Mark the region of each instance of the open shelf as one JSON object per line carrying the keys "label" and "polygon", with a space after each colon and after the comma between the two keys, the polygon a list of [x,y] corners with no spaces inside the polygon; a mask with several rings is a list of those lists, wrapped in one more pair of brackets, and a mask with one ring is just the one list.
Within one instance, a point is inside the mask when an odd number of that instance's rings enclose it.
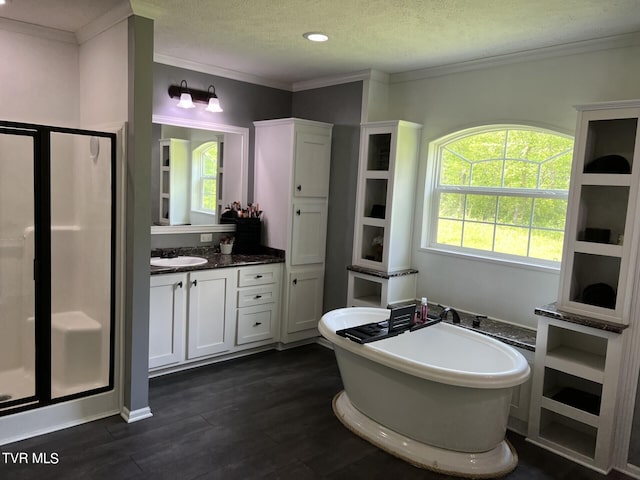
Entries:
{"label": "open shelf", "polygon": [[362,213],[364,217],[381,219],[385,219],[386,214],[387,192],[387,179],[373,179],[367,178],[365,182],[364,209]]}
{"label": "open shelf", "polygon": [[629,200],[630,186],[609,186],[583,185],[580,194],[580,201],[576,240],[587,242],[607,244],[621,244],[624,236],[627,211],[627,207]]}
{"label": "open shelf", "polygon": [[590,459],[594,459],[597,436],[597,428],[572,419],[563,415],[551,411],[541,407],[540,432],[540,438],[547,440],[556,444],[563,448],[573,451]]}
{"label": "open shelf", "polygon": [[547,349],[545,365],[550,368],[584,379],[602,384],[604,380],[604,371],[607,349],[607,338],[591,335],[550,325],[548,330]]}
{"label": "open shelf", "polygon": [[367,170],[374,171],[378,170],[387,171],[389,170],[391,147],[391,143],[392,133],[380,133],[378,134],[370,134],[368,137],[367,162]]}
{"label": "open shelf", "polygon": [[380,305],[382,296],[382,283],[380,282],[358,277],[353,278],[353,301],[359,303],[359,306],[373,306],[377,307]]}
{"label": "open shelf", "polygon": [[602,383],[594,382],[584,378],[575,376],[561,371],[546,367],[543,388],[543,395],[547,408],[554,411],[579,420],[596,427],[601,406]]}
{"label": "open shelf", "polygon": [[598,255],[575,252],[573,260],[572,282],[569,299],[574,302],[601,307],[606,309],[615,310],[618,286],[621,266],[621,258],[602,255]]}
{"label": "open shelf", "polygon": [[592,120],[588,122],[584,164],[584,173],[625,174],[630,173],[633,166],[633,156],[638,118],[615,118],[613,119]]}
{"label": "open shelf", "polygon": [[384,245],[382,244],[384,241],[384,228],[379,226],[363,225],[362,230],[361,258],[369,261],[382,263],[384,252]]}

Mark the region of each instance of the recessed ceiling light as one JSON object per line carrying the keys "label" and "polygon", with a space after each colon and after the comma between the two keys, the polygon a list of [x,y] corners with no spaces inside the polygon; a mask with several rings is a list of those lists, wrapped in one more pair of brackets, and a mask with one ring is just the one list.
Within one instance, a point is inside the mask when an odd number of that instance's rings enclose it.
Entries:
{"label": "recessed ceiling light", "polygon": [[329,37],[325,34],[318,32],[308,32],[303,34],[303,37],[311,41],[316,42],[323,42],[327,41]]}
{"label": "recessed ceiling light", "polygon": [[0,5],[4,5],[9,3],[12,1],[10,0],[0,0]]}

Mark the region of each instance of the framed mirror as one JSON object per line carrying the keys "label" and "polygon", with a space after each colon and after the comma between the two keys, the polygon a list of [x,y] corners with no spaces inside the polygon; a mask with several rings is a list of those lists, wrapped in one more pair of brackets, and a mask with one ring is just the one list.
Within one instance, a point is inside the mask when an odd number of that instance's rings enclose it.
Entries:
{"label": "framed mirror", "polygon": [[249,128],[211,123],[188,119],[154,115],[152,134],[151,211],[151,234],[218,232],[233,231],[235,225],[219,224],[219,218],[226,205],[236,201],[246,205],[248,196],[248,152]]}

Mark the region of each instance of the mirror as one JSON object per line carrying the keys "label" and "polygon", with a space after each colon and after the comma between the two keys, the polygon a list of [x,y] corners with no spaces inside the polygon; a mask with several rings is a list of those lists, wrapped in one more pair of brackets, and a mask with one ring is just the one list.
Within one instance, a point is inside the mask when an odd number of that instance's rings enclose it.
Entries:
{"label": "mirror", "polygon": [[153,116],[152,140],[151,205],[151,233],[177,233],[223,231],[233,230],[233,226],[218,223],[225,206],[235,201],[247,204],[248,174],[248,143],[249,133],[247,128],[169,117]]}

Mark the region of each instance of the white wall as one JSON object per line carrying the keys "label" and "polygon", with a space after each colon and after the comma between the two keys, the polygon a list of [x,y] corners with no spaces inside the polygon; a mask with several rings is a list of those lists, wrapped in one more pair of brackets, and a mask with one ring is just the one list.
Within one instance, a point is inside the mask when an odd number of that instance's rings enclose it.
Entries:
{"label": "white wall", "polygon": [[495,123],[510,122],[537,125],[572,134],[575,129],[576,113],[572,105],[593,102],[640,98],[640,47],[634,46],[519,63],[396,83],[391,84],[389,90],[389,118],[399,118],[422,123],[424,127],[421,147],[416,216],[413,238],[413,266],[419,270],[417,297],[427,295],[430,300],[535,328],[534,307],[557,300],[559,273],[519,268],[465,258],[432,253],[420,248],[425,178],[429,142],[454,131],[472,126]]}

